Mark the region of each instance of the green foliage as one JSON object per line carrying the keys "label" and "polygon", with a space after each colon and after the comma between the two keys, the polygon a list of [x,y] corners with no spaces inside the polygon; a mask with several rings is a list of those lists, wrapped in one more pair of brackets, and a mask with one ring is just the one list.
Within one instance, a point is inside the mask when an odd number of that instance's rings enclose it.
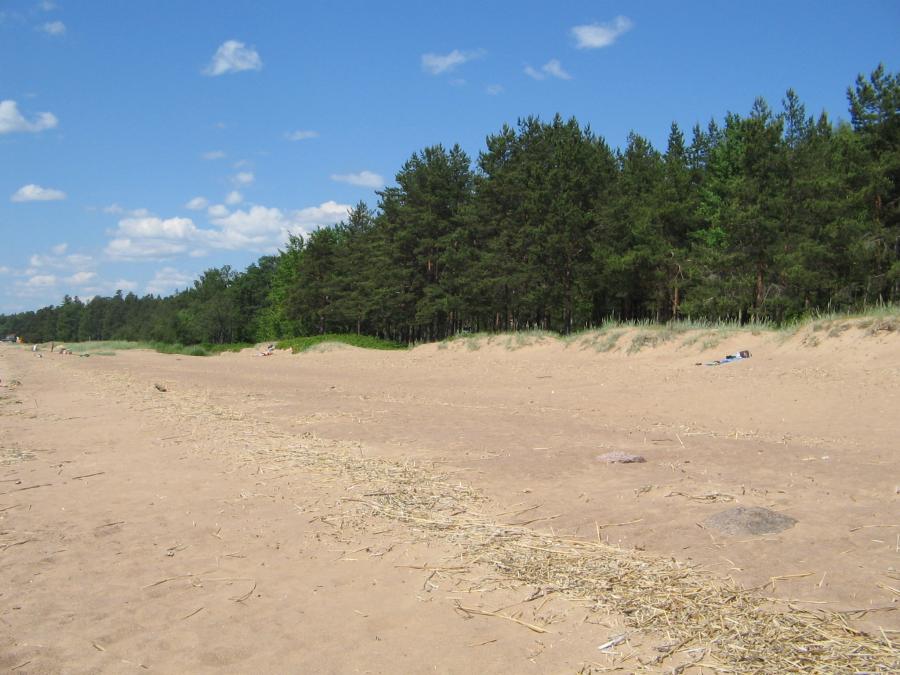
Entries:
{"label": "green foliage", "polygon": [[160,353],[193,356],[210,356],[225,352],[237,352],[255,345],[250,343],[204,344],[185,345],[178,343],[172,343],[141,341],[132,341],[112,340],[110,341],[93,341],[60,343],[56,346],[64,346],[76,354],[109,355],[122,350],[144,349],[156,351]]}
{"label": "green foliage", "polygon": [[677,124],[671,124],[664,153],[638,133],[631,133],[624,148],[615,150],[575,119],[527,117],[490,135],[474,163],[459,147],[431,146],[412,154],[395,175],[395,184],[381,191],[375,211],[361,201],[336,226],[319,228],[305,237],[291,235],[284,250],[262,258],[242,272],[226,267],[206,270],[193,285],[166,298],[119,293],[86,301],[66,296],[61,305],[0,317],[0,334],[15,333],[30,341],[116,340],[157,342],[205,354],[221,345],[334,334],[369,336],[404,344],[486,332],[541,330],[567,334],[616,320],[680,325],[683,320],[787,325],[815,311],[840,311],[900,301],[900,77],[879,66],[867,77],[861,75],[848,91],[851,123],[833,124],[826,115],[810,117],[796,91],[787,90],[779,113],[758,98],[747,115],[728,114],[723,121],[694,126],[690,144]]}

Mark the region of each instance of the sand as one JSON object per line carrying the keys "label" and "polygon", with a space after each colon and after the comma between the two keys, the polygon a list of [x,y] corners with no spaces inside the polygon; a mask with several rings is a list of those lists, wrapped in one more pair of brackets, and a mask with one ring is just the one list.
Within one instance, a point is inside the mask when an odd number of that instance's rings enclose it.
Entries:
{"label": "sand", "polygon": [[[484,496],[484,512],[536,530],[595,540],[689,563],[762,594],[810,609],[855,610],[853,625],[900,643],[900,452],[900,336],[853,329],[820,341],[740,333],[703,352],[686,337],[628,355],[628,334],[617,351],[601,352],[585,342],[538,341],[520,348],[508,337],[423,346],[404,353],[339,348],[258,358],[250,351],[201,359],[132,350],[87,358],[45,353],[40,360],[24,347],[0,347],[0,379],[22,383],[0,391],[0,668],[17,672],[247,672],[576,672],[618,667],[636,671],[664,637],[629,633],[625,618],[492,576],[479,569],[450,570],[461,546],[450,537],[426,536],[405,524],[376,516],[361,518],[350,501],[368,488],[319,468],[278,461],[280,449],[296,445],[365,459],[413,462],[424,471],[443,474]],[[736,506],[769,508],[798,521],[778,534],[730,536],[703,525],[710,516]],[[742,349],[751,350],[752,359],[708,369],[694,364]],[[596,459],[609,451],[642,455],[645,463],[609,464]],[[625,632],[626,642],[597,650]],[[502,616],[459,611],[458,605]]]}

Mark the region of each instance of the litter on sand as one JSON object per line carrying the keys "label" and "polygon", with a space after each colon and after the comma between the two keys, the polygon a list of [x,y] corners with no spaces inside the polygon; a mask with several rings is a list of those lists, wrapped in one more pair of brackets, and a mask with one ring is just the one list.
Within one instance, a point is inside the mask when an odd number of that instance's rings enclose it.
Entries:
{"label": "litter on sand", "polygon": [[721,359],[707,362],[699,362],[695,365],[714,366],[722,365],[752,357],[750,351],[746,350],[727,355]]}

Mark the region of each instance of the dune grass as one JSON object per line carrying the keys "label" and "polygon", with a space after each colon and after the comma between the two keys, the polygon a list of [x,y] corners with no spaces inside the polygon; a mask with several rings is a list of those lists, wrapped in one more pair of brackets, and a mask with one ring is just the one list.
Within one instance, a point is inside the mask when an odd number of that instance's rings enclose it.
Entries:
{"label": "dune grass", "polygon": [[807,336],[804,340],[805,346],[815,346],[825,339],[838,337],[850,329],[864,330],[868,336],[900,331],[900,305],[876,305],[859,312],[835,313],[815,312],[806,317],[782,324],[766,321],[741,323],[735,320],[721,320],[717,321],[688,319],[659,323],[649,320],[626,321],[610,318],[597,327],[587,328],[564,335],[548,331],[536,330],[502,333],[463,333],[449,337],[437,345],[444,350],[453,342],[463,343],[471,352],[487,345],[499,345],[511,350],[531,345],[546,340],[557,340],[568,348],[591,349],[598,352],[623,351],[628,354],[635,354],[645,349],[680,340],[679,348],[696,348],[700,351],[711,350],[730,337],[741,334],[770,335],[782,343],[801,333],[817,334],[814,340]]}
{"label": "dune grass", "polygon": [[113,340],[111,341],[95,341],[59,343],[57,347],[66,347],[76,354],[112,356],[119,351],[138,349],[154,350],[160,353],[193,356],[210,356],[227,351],[235,352],[254,345],[249,343],[207,344],[184,345],[179,343],[171,343],[140,341],[129,341]]}
{"label": "dune grass", "polygon": [[342,344],[364,349],[393,350],[408,349],[407,345],[374,337],[354,334],[323,334],[321,335],[299,337],[282,340],[276,343],[277,349],[291,349],[293,353],[301,353],[322,345],[333,344]]}
{"label": "dune grass", "polygon": [[[880,304],[855,312],[815,312],[806,317],[783,324],[768,322],[751,322],[742,324],[734,320],[715,321],[688,319],[659,323],[648,320],[625,321],[609,318],[597,327],[585,329],[564,335],[549,331],[533,329],[500,333],[478,332],[453,335],[438,343],[438,349],[447,349],[451,343],[461,343],[468,351],[475,351],[486,345],[499,345],[508,350],[515,350],[549,341],[559,341],[567,348],[592,349],[597,352],[623,351],[629,355],[681,339],[679,348],[697,348],[701,351],[712,349],[728,338],[738,334],[771,335],[779,344],[803,333],[803,345],[813,348],[828,339],[838,337],[852,329],[863,331],[869,336],[900,332],[900,304]],[[195,356],[209,356],[228,351],[236,351],[255,346],[249,343],[183,345],[158,342],[113,340],[60,343],[78,354],[113,355],[118,351],[134,349],[148,349],[162,353]],[[325,334],[284,339],[276,343],[277,349],[290,349],[295,353],[341,344],[366,349],[390,350],[407,349],[408,345],[365,335],[349,334]]]}

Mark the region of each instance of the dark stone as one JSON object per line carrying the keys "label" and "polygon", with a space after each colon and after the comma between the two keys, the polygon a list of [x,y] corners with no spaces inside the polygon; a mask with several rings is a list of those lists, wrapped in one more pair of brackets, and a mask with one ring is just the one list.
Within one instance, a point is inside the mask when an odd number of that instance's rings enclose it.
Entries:
{"label": "dark stone", "polygon": [[761,535],[781,532],[792,527],[798,522],[795,518],[761,507],[746,507],[738,506],[718,513],[706,519],[705,525],[728,535]]}

